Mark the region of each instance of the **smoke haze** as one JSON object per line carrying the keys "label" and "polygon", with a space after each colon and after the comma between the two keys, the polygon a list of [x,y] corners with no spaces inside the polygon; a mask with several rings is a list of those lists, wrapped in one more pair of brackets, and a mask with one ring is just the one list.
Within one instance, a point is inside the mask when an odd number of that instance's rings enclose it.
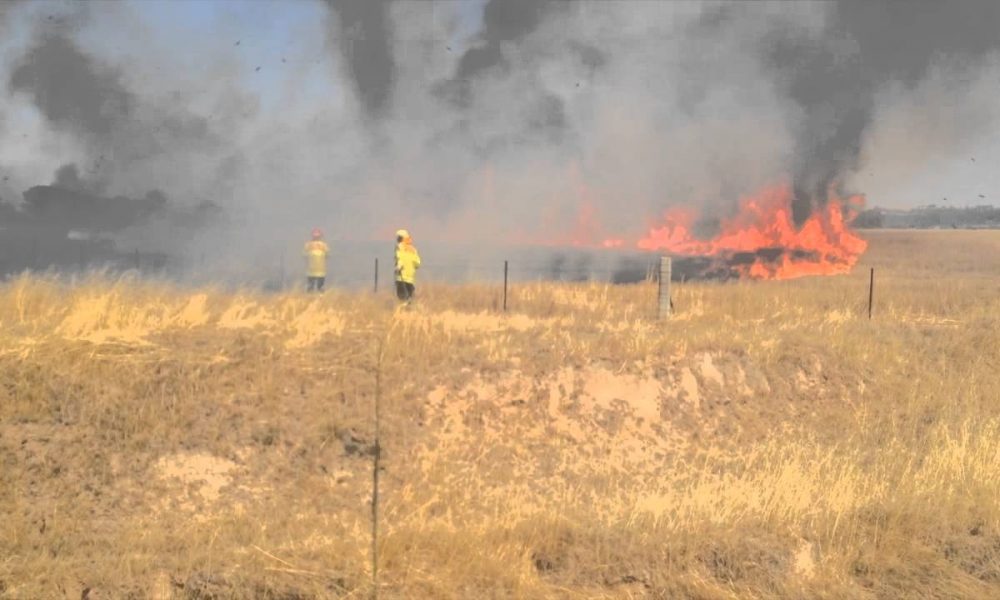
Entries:
{"label": "smoke haze", "polygon": [[[734,210],[738,197],[783,180],[794,184],[798,221],[824,202],[830,186],[868,194],[870,203],[896,207],[939,202],[974,204],[1000,197],[1000,178],[988,165],[1000,163],[1000,106],[993,100],[1000,89],[1000,10],[994,2],[717,3],[490,0],[486,2],[321,0],[306,3],[111,3],[0,3],[0,248],[8,271],[79,255],[87,241],[111,257],[139,252],[169,255],[237,276],[282,253],[295,257],[308,230],[320,225],[332,241],[389,239],[397,227],[409,227],[419,242],[594,244],[607,237],[636,239],[672,205],[701,208],[705,234]],[[47,255],[24,247],[28,238],[63,249]]]}

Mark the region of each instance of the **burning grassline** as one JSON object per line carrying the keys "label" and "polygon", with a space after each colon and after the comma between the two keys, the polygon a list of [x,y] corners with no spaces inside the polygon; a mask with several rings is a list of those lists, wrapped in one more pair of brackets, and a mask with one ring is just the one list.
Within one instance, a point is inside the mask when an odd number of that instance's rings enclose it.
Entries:
{"label": "burning grassline", "polygon": [[720,222],[718,234],[709,239],[699,239],[693,232],[701,215],[690,207],[673,209],[664,214],[663,225],[652,227],[647,236],[636,242],[639,248],[652,251],[663,251],[684,256],[709,257],[714,260],[707,273],[720,272],[755,279],[788,279],[805,276],[841,274],[849,272],[867,248],[867,242],[849,229],[849,218],[845,218],[845,212],[852,211],[863,205],[863,200],[859,195],[842,200],[834,196],[819,207],[798,227],[794,222],[792,212],[792,188],[788,184],[766,189],[755,195],[741,198],[739,213]]}

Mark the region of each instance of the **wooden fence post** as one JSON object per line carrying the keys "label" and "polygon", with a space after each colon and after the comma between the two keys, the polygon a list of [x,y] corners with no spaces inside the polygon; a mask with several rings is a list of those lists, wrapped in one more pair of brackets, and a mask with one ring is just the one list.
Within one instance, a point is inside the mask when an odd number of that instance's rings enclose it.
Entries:
{"label": "wooden fence post", "polygon": [[672,271],[671,257],[662,256],[660,260],[658,295],[658,319],[665,319],[669,317],[671,313],[671,307],[670,286]]}

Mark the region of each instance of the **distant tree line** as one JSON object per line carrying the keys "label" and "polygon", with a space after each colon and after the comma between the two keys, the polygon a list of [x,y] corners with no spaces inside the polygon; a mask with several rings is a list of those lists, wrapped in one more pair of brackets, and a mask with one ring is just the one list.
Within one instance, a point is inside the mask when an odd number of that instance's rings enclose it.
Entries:
{"label": "distant tree line", "polygon": [[1000,228],[1000,206],[985,205],[966,207],[938,206],[933,204],[908,210],[894,210],[875,208],[863,211],[852,221],[857,228],[901,228],[934,229],[946,228],[963,229],[987,229]]}

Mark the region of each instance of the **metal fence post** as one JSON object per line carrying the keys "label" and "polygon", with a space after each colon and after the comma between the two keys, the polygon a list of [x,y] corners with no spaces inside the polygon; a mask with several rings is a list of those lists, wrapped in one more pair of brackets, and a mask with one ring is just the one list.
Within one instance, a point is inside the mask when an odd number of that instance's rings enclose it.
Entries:
{"label": "metal fence post", "polygon": [[506,259],[504,262],[504,276],[503,299],[503,311],[506,312],[507,310],[508,284],[508,262]]}
{"label": "metal fence post", "polygon": [[870,283],[869,287],[868,310],[868,315],[869,321],[872,317],[873,305],[874,275],[874,268],[872,267],[870,271]]}

